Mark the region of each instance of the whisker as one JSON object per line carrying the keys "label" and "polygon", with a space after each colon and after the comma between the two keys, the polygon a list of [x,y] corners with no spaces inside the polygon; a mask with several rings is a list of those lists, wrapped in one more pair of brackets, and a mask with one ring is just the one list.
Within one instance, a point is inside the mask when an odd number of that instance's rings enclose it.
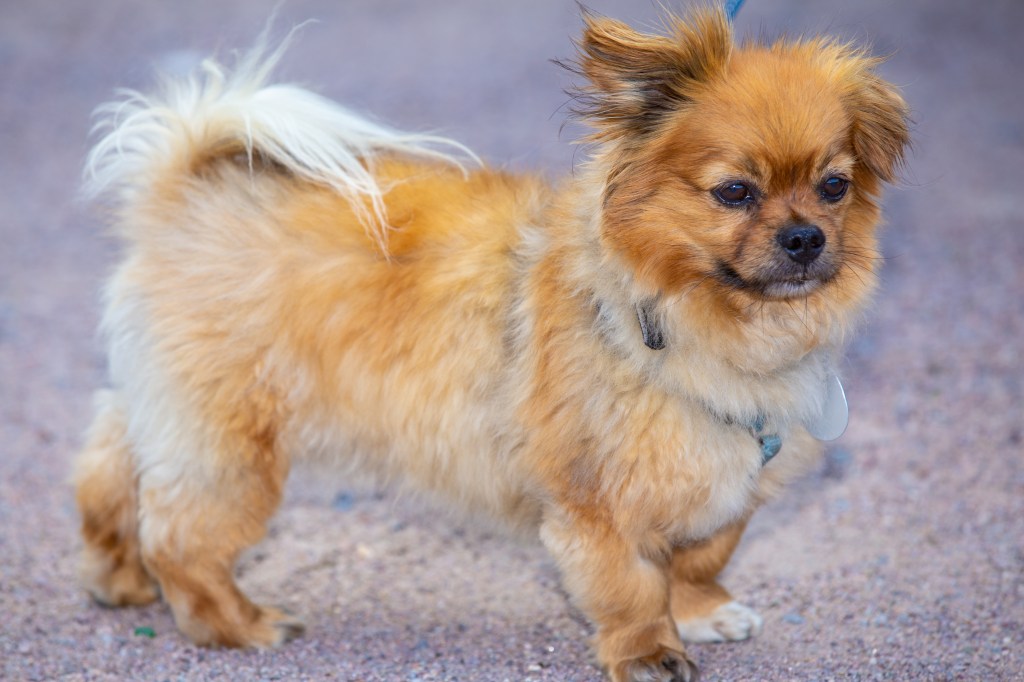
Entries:
{"label": "whisker", "polygon": [[680,302],[686,298],[694,291],[711,277],[711,275],[706,275],[699,280],[684,292],[680,298]]}
{"label": "whisker", "polygon": [[857,278],[861,285],[866,286],[867,284],[864,278],[858,270],[854,267],[852,263],[844,263],[843,267],[847,269],[851,274]]}

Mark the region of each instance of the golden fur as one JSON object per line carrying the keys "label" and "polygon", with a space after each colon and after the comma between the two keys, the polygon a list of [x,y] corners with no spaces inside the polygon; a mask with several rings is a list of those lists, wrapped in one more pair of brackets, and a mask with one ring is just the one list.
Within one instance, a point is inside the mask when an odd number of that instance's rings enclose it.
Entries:
{"label": "golden fur", "polygon": [[[875,284],[877,197],[898,170],[908,138],[905,103],[873,70],[878,62],[847,46],[821,39],[735,46],[725,16],[710,10],[670,21],[670,36],[643,35],[615,21],[587,16],[577,69],[588,82],[579,92],[580,113],[595,127],[593,158],[575,177],[558,186],[485,168],[465,171],[430,140],[375,127],[302,89],[263,83],[273,59],[251,60],[232,75],[209,63],[203,78],[173,85],[159,98],[136,96],[109,109],[111,129],[89,160],[96,188],[113,190],[124,257],[106,290],[111,386],[97,397],[97,416],[76,471],[87,587],[101,603],[144,604],[162,594],[184,633],[201,645],[277,646],[301,630],[298,620],[249,601],[232,580],[236,556],[263,536],[293,461],[313,457],[350,461],[388,481],[433,493],[521,528],[538,528],[575,602],[594,622],[596,655],[613,680],[684,680],[696,674],[680,639],[741,639],[757,633],[761,620],[716,582],[754,508],[817,457],[819,446],[803,427],[821,411],[825,383]],[[818,226],[826,246],[810,266],[794,267],[777,235],[792,224]],[[750,425],[760,420],[784,442],[780,454],[766,463]],[[840,200],[823,198],[830,177],[849,184]],[[751,190],[740,206],[721,199]]]}

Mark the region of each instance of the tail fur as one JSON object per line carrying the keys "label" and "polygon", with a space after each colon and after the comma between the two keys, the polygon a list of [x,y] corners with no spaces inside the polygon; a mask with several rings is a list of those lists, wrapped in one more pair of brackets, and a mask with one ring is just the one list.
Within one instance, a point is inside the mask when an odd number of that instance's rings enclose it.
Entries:
{"label": "tail fur", "polygon": [[412,156],[462,166],[462,161],[478,162],[477,157],[461,144],[438,136],[400,132],[358,116],[335,103],[300,86],[267,82],[294,34],[293,30],[277,49],[268,52],[265,33],[251,51],[241,56],[233,71],[209,58],[189,78],[164,78],[158,94],[148,95],[132,90],[119,90],[119,98],[98,108],[94,134],[103,134],[87,158],[84,191],[91,198],[109,192],[120,202],[129,203],[139,193],[164,178],[189,175],[201,160],[244,149],[251,163],[255,154],[265,156],[298,176],[329,187],[349,199],[357,215],[382,247],[386,247],[388,224],[384,209],[383,192],[373,175],[373,158],[383,153]]}

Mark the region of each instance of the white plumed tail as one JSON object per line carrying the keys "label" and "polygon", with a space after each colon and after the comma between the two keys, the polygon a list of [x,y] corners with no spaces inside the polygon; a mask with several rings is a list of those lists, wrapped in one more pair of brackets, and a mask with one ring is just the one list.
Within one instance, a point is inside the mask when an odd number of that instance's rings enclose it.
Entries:
{"label": "white plumed tail", "polygon": [[302,87],[286,84],[267,85],[271,73],[285,50],[294,31],[275,51],[267,53],[265,33],[254,49],[240,58],[235,69],[229,70],[212,59],[204,61],[196,73],[184,79],[165,79],[161,90],[151,97],[130,89],[119,91],[120,99],[97,108],[94,133],[104,133],[87,157],[84,192],[91,197],[113,191],[121,202],[130,203],[134,195],[164,178],[191,173],[196,161],[243,145],[251,164],[254,153],[263,155],[303,178],[332,188],[350,200],[354,211],[381,246],[386,247],[388,224],[384,209],[383,192],[373,175],[373,159],[382,153],[412,156],[460,166],[462,160],[479,161],[463,144],[432,135],[403,133],[370,121]]}

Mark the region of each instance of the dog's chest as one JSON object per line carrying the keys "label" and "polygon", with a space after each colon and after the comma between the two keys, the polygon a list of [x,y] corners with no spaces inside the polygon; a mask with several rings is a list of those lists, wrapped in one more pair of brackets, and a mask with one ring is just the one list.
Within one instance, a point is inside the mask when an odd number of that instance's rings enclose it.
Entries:
{"label": "dog's chest", "polygon": [[[617,508],[622,518],[633,520],[642,527],[662,529],[677,544],[705,537],[739,518],[750,508],[763,472],[786,454],[786,443],[780,448],[766,447],[766,442],[775,435],[764,430],[759,434],[750,426],[725,421],[697,405],[679,403],[662,408],[655,416],[645,415],[632,443],[615,457],[615,464],[605,468],[604,489],[616,491],[605,503]],[[766,457],[766,451],[773,452],[774,457]]]}
{"label": "dog's chest", "polygon": [[782,456],[781,437],[752,425],[725,422],[712,415],[702,414],[691,417],[696,433],[685,441],[677,452],[679,473],[677,478],[684,484],[676,490],[676,502],[666,507],[678,509],[672,526],[675,532],[687,539],[703,538],[741,517],[750,507],[766,465],[777,456]]}

